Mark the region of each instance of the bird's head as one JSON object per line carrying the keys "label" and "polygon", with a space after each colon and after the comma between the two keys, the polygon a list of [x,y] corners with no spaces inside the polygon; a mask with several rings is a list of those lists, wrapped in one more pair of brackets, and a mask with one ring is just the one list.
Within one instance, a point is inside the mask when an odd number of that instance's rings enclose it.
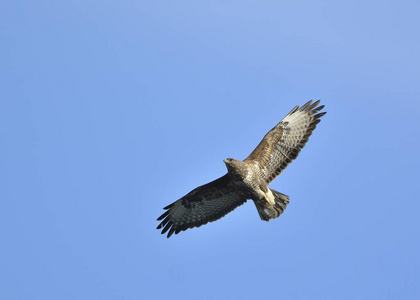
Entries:
{"label": "bird's head", "polygon": [[223,160],[226,165],[226,168],[227,166],[228,170],[233,170],[237,168],[235,167],[238,167],[241,162],[235,159],[229,158],[227,158]]}
{"label": "bird's head", "polygon": [[233,165],[233,164],[235,160],[236,159],[229,158],[227,158],[223,160],[226,165],[228,166],[229,165]]}
{"label": "bird's head", "polygon": [[247,169],[247,164],[241,161],[235,159],[227,158],[228,159],[224,159],[224,163],[225,163],[228,170],[228,174],[232,177],[237,181],[242,181],[246,176],[248,172]]}

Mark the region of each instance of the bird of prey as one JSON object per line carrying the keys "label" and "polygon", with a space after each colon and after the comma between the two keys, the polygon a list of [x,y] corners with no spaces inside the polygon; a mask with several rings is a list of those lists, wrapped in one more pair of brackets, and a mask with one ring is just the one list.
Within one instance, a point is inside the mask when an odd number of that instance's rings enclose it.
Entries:
{"label": "bird of prey", "polygon": [[249,199],[253,200],[261,219],[265,221],[279,217],[284,211],[289,202],[288,196],[269,188],[269,184],[286,168],[291,161],[295,159],[320,121],[320,118],[327,112],[320,112],[325,105],[319,106],[320,100],[312,103],[312,99],[301,107],[296,106],[272,129],[266,134],[260,143],[250,155],[243,161],[230,158],[224,159],[227,169],[227,174],[211,182],[196,188],[178,200],[163,208],[166,210],[157,220],[162,222],[156,228],[162,230],[162,234],[167,233],[168,239],[173,233],[177,234],[190,228],[197,227],[221,218]]}

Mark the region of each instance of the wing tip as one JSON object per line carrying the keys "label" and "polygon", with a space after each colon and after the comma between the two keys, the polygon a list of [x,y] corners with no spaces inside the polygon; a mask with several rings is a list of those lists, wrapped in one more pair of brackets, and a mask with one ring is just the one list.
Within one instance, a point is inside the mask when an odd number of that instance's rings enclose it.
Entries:
{"label": "wing tip", "polygon": [[315,114],[315,113],[320,111],[326,106],[324,105],[319,105],[321,101],[319,98],[317,101],[313,102],[312,98],[311,100],[310,100],[300,107],[298,106],[300,105],[295,106],[287,116],[288,116],[296,112],[296,111],[303,112],[307,112],[311,115]]}
{"label": "wing tip", "polygon": [[168,210],[164,212],[161,216],[157,218],[157,221],[161,221],[163,219],[167,216],[168,216],[168,215],[170,211]]}
{"label": "wing tip", "polygon": [[302,106],[300,107],[299,111],[303,111],[307,109],[307,107],[311,105],[313,100],[312,99],[310,100]]}
{"label": "wing tip", "polygon": [[175,202],[173,203],[172,203],[164,207],[163,209],[168,210],[169,209],[173,206]]}
{"label": "wing tip", "polygon": [[294,113],[299,109],[299,105],[296,105],[286,116],[286,117],[293,114]]}
{"label": "wing tip", "polygon": [[324,115],[328,113],[326,112],[321,112],[319,113],[315,115],[314,114],[314,118],[320,120],[320,118],[324,116]]}

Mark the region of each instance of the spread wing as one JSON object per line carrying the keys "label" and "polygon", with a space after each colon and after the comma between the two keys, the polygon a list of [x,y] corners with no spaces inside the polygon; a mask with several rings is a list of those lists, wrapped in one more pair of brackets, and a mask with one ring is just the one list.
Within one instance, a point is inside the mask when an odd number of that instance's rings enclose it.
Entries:
{"label": "spread wing", "polygon": [[253,152],[244,161],[256,166],[260,170],[260,174],[265,181],[269,183],[287,167],[290,162],[296,158],[301,150],[305,145],[316,126],[320,122],[320,118],[327,112],[320,112],[324,106],[318,106],[320,99],[312,104],[312,100],[301,107],[297,106],[281,121],[271,130],[265,135],[263,139]]}
{"label": "spread wing", "polygon": [[240,191],[238,191],[229,184],[230,180],[227,174],[218,179],[195,189],[177,201],[165,207],[168,210],[158,218],[158,221],[162,220],[157,229],[163,228],[162,235],[169,230],[167,237],[169,238],[173,233],[177,234],[181,231],[185,231],[189,228],[198,227],[212,221],[218,220],[248,200],[245,197],[240,195]]}

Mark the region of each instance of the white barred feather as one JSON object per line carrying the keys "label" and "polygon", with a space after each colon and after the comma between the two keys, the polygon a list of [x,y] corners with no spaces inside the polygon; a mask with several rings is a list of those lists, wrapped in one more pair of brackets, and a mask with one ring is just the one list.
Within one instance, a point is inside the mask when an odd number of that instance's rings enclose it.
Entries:
{"label": "white barred feather", "polygon": [[257,147],[245,161],[257,168],[265,181],[269,183],[284,170],[291,161],[295,159],[308,140],[309,137],[320,121],[320,119],[325,113],[318,113],[324,106],[317,106],[321,100],[312,103],[312,100],[300,108],[297,106],[281,121],[271,130],[265,136]]}

